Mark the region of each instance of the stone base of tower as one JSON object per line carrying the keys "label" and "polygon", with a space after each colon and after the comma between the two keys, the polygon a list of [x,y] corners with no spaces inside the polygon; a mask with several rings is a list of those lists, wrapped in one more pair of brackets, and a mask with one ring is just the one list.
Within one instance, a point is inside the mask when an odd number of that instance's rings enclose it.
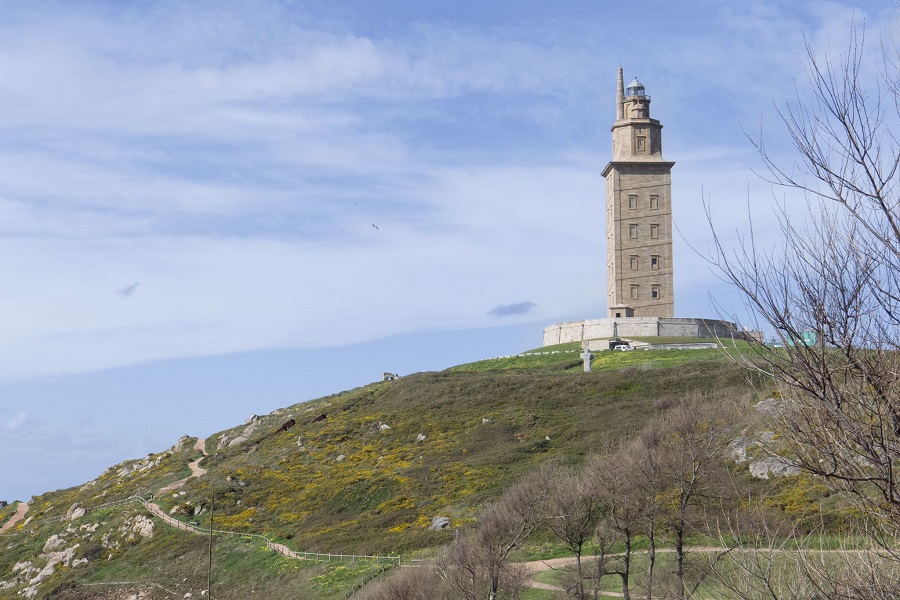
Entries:
{"label": "stone base of tower", "polygon": [[742,331],[733,323],[719,320],[692,318],[636,317],[619,317],[554,323],[544,328],[542,345],[547,346],[570,342],[579,342],[587,340],[620,337],[676,337],[721,338],[743,337],[748,334]]}

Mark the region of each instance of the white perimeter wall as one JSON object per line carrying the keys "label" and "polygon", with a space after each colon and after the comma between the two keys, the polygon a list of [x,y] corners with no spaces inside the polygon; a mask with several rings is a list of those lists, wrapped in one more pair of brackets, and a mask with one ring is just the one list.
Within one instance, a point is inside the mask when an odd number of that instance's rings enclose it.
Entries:
{"label": "white perimeter wall", "polygon": [[722,337],[731,337],[739,333],[736,325],[727,321],[697,319],[649,317],[627,317],[629,318],[599,319],[555,323],[544,328],[542,345],[546,346],[569,342],[616,337],[645,337],[668,336],[707,338]]}

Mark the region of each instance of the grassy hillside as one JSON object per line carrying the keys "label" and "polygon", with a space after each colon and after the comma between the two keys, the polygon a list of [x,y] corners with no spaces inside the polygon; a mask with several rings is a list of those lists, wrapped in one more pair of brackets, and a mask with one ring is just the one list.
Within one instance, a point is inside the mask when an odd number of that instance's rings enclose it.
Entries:
{"label": "grassy hillside", "polygon": [[[202,465],[209,472],[163,494],[159,489],[191,474],[187,463],[203,456],[190,439],[168,451],[118,465],[84,486],[45,494],[32,501],[27,521],[0,539],[0,574],[14,572],[14,566],[28,563],[37,571],[48,562],[47,540],[55,534],[65,536],[59,550],[74,547],[73,560],[88,559],[78,566],[60,566],[37,585],[34,597],[87,598],[104,586],[71,588],[73,582],[140,582],[162,586],[145,588],[160,598],[206,588],[207,539],[172,529],[155,517],[152,537],[135,532],[135,519],[148,513],[136,502],[66,520],[73,507],[90,507],[136,495],[154,495],[156,504],[185,522],[207,523],[212,501],[215,529],[262,534],[295,550],[356,554],[414,554],[449,543],[456,529],[469,527],[482,507],[528,469],[553,457],[574,463],[636,430],[650,417],[692,391],[714,389],[748,398],[746,375],[713,350],[598,352],[592,373],[584,373],[577,353],[545,354],[483,361],[432,373],[420,373],[282,409],[209,437]],[[244,598],[264,593],[273,598],[339,598],[356,583],[382,568],[372,563],[317,563],[281,558],[258,541],[217,536],[214,551],[214,584],[219,598]],[[25,587],[25,578],[0,575],[0,597],[13,597]],[[448,516],[452,522],[444,532],[427,530],[435,516]],[[2,523],[15,511],[12,505],[0,512]],[[565,346],[541,351],[578,349]]]}

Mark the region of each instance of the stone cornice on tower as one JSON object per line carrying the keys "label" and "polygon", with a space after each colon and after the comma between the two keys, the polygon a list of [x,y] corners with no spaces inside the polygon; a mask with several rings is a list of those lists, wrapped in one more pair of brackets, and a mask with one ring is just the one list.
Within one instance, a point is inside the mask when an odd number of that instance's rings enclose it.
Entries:
{"label": "stone cornice on tower", "polygon": [[663,168],[669,169],[676,164],[675,162],[665,161],[652,158],[638,158],[625,161],[609,161],[601,174],[605,178],[613,168],[619,168],[626,167],[629,165],[642,164],[640,165],[648,164],[657,165]]}

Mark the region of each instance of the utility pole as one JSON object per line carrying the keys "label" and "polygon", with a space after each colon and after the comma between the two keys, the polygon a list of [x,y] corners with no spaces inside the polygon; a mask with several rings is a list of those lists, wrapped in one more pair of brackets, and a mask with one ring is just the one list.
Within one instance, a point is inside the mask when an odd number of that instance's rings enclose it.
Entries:
{"label": "utility pole", "polygon": [[213,556],[212,552],[213,546],[212,539],[212,533],[214,509],[214,497],[211,493],[210,502],[209,535],[208,554],[208,567],[207,590],[207,598],[212,599],[211,586],[212,558]]}
{"label": "utility pole", "polygon": [[[209,480],[210,486],[210,512],[209,523],[208,566],[207,589],[207,599],[212,600],[211,579],[213,552],[213,533],[214,505],[214,485],[212,476],[211,475]],[[213,457],[213,463],[217,465],[217,452]]]}

